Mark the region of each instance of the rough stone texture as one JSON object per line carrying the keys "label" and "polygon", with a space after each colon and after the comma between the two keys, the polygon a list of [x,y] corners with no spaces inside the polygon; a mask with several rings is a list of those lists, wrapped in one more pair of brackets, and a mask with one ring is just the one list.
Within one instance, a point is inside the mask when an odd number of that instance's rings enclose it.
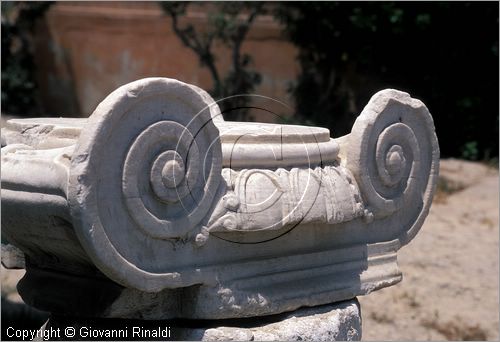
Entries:
{"label": "rough stone texture", "polygon": [[[82,319],[53,316],[43,325],[42,330],[58,330],[64,332],[67,326],[75,328],[76,334],[71,339],[63,334],[50,340],[89,340],[88,334],[82,336],[79,331],[83,328],[84,333],[88,332],[89,327],[96,331],[104,332],[111,329],[115,331],[126,330],[128,339],[132,337],[132,329],[136,326],[141,326],[146,330],[152,331],[159,328],[163,330],[168,326],[170,334],[169,340],[214,341],[350,341],[359,341],[362,335],[360,310],[357,299],[311,308],[301,308],[293,312],[270,316],[254,318],[211,321],[212,320],[194,321],[142,321],[98,319]],[[147,340],[166,340],[160,337],[151,337]],[[98,340],[98,338],[90,338],[90,340]]]}
{"label": "rough stone texture", "polygon": [[400,91],[388,89],[374,95],[354,124],[351,135],[332,140],[327,128],[223,121],[216,103],[201,89],[172,79],[148,78],[127,84],[117,89],[100,104],[89,119],[48,119],[10,120],[2,134],[2,235],[26,255],[26,275],[19,284],[20,293],[27,303],[60,315],[77,306],[81,316],[152,319],[187,318],[219,319],[268,315],[344,300],[395,284],[402,279],[396,261],[396,252],[416,235],[427,215],[436,185],[439,163],[439,149],[431,116],[423,103]]}
{"label": "rough stone texture", "polygon": [[340,340],[345,341],[352,341],[361,340],[362,333],[360,309],[357,300],[349,301],[312,308],[303,308],[290,313],[281,315],[279,322],[266,324],[262,323],[258,326],[245,328],[224,326],[202,330],[196,330],[190,331],[185,335],[186,339],[199,339],[205,341],[336,341]]}

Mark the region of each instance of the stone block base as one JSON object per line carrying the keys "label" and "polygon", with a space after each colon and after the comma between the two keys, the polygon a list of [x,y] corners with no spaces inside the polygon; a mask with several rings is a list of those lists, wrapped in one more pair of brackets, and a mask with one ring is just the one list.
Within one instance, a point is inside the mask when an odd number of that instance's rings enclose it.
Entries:
{"label": "stone block base", "polygon": [[308,308],[302,308],[292,312],[269,316],[241,319],[219,320],[179,320],[157,321],[113,319],[87,319],[56,316],[51,317],[42,328],[38,340],[42,340],[44,336],[51,340],[143,340],[156,341],[181,340],[226,341],[230,340],[247,341],[273,341],[277,340],[298,341],[333,341],[338,340],[357,341],[361,339],[361,316],[359,303],[356,298],[348,301]]}

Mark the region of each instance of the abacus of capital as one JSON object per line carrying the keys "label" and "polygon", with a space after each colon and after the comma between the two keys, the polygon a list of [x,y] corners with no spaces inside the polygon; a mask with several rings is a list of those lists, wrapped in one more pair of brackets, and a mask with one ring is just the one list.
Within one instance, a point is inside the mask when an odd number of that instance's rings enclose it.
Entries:
{"label": "abacus of capital", "polygon": [[[206,92],[194,86],[169,78],[148,78],[126,84],[110,94],[88,119],[62,118],[12,119],[2,131],[2,239],[9,242],[2,246],[2,261],[6,267],[27,269],[17,288],[25,303],[52,313],[52,327],[70,314],[76,325],[79,318],[163,321],[177,318],[190,325],[179,330],[176,338],[199,339],[361,339],[360,309],[356,297],[398,283],[403,278],[396,262],[397,251],[416,235],[427,215],[436,186],[439,166],[439,148],[431,115],[423,103],[403,92],[389,89],[375,93],[356,120],[349,135],[333,139],[326,128],[273,124],[223,121],[218,105]],[[214,322],[209,328],[196,322]]]}

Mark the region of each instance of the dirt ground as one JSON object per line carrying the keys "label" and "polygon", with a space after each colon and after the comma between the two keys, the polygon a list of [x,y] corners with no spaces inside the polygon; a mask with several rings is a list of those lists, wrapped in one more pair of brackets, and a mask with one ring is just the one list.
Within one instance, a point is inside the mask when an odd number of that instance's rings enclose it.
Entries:
{"label": "dirt ground", "polygon": [[[499,334],[499,193],[498,170],[480,164],[455,160],[442,160],[441,165],[439,189],[425,224],[414,240],[399,252],[399,264],[404,276],[403,281],[396,285],[359,298],[361,305],[363,323],[363,340],[499,340]],[[25,271],[8,271],[2,268],[1,277],[2,297],[17,302],[21,300],[15,291],[15,284]]]}
{"label": "dirt ground", "polygon": [[454,160],[443,160],[441,164],[439,190],[424,225],[413,241],[399,251],[398,262],[403,274],[403,281],[395,286],[383,289],[366,296],[359,297],[362,312],[363,340],[499,340],[499,204],[498,171],[480,164]]}

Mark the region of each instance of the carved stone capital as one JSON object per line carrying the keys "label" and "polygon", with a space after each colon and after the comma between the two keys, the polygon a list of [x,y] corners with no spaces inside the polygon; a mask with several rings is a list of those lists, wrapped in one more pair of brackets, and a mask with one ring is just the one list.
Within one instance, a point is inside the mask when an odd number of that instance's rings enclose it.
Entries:
{"label": "carved stone capital", "polygon": [[48,294],[20,285],[21,294],[26,301],[43,309],[64,314],[76,291],[90,289],[89,281],[104,285],[108,302],[98,309],[80,313],[103,317],[162,319],[175,317],[198,318],[230,318],[272,314],[352,298],[400,282],[401,274],[396,263],[396,251],[415,236],[427,215],[436,186],[439,163],[439,149],[431,115],[423,103],[398,90],[384,90],[374,95],[355,122],[351,134],[334,140],[325,128],[275,124],[225,122],[215,101],[203,90],[176,80],[164,78],[148,78],[124,85],[109,95],[88,119],[12,119],[2,131],[2,232],[9,242],[24,253],[27,272],[24,284],[46,281],[54,282],[62,302],[38,300]]}

